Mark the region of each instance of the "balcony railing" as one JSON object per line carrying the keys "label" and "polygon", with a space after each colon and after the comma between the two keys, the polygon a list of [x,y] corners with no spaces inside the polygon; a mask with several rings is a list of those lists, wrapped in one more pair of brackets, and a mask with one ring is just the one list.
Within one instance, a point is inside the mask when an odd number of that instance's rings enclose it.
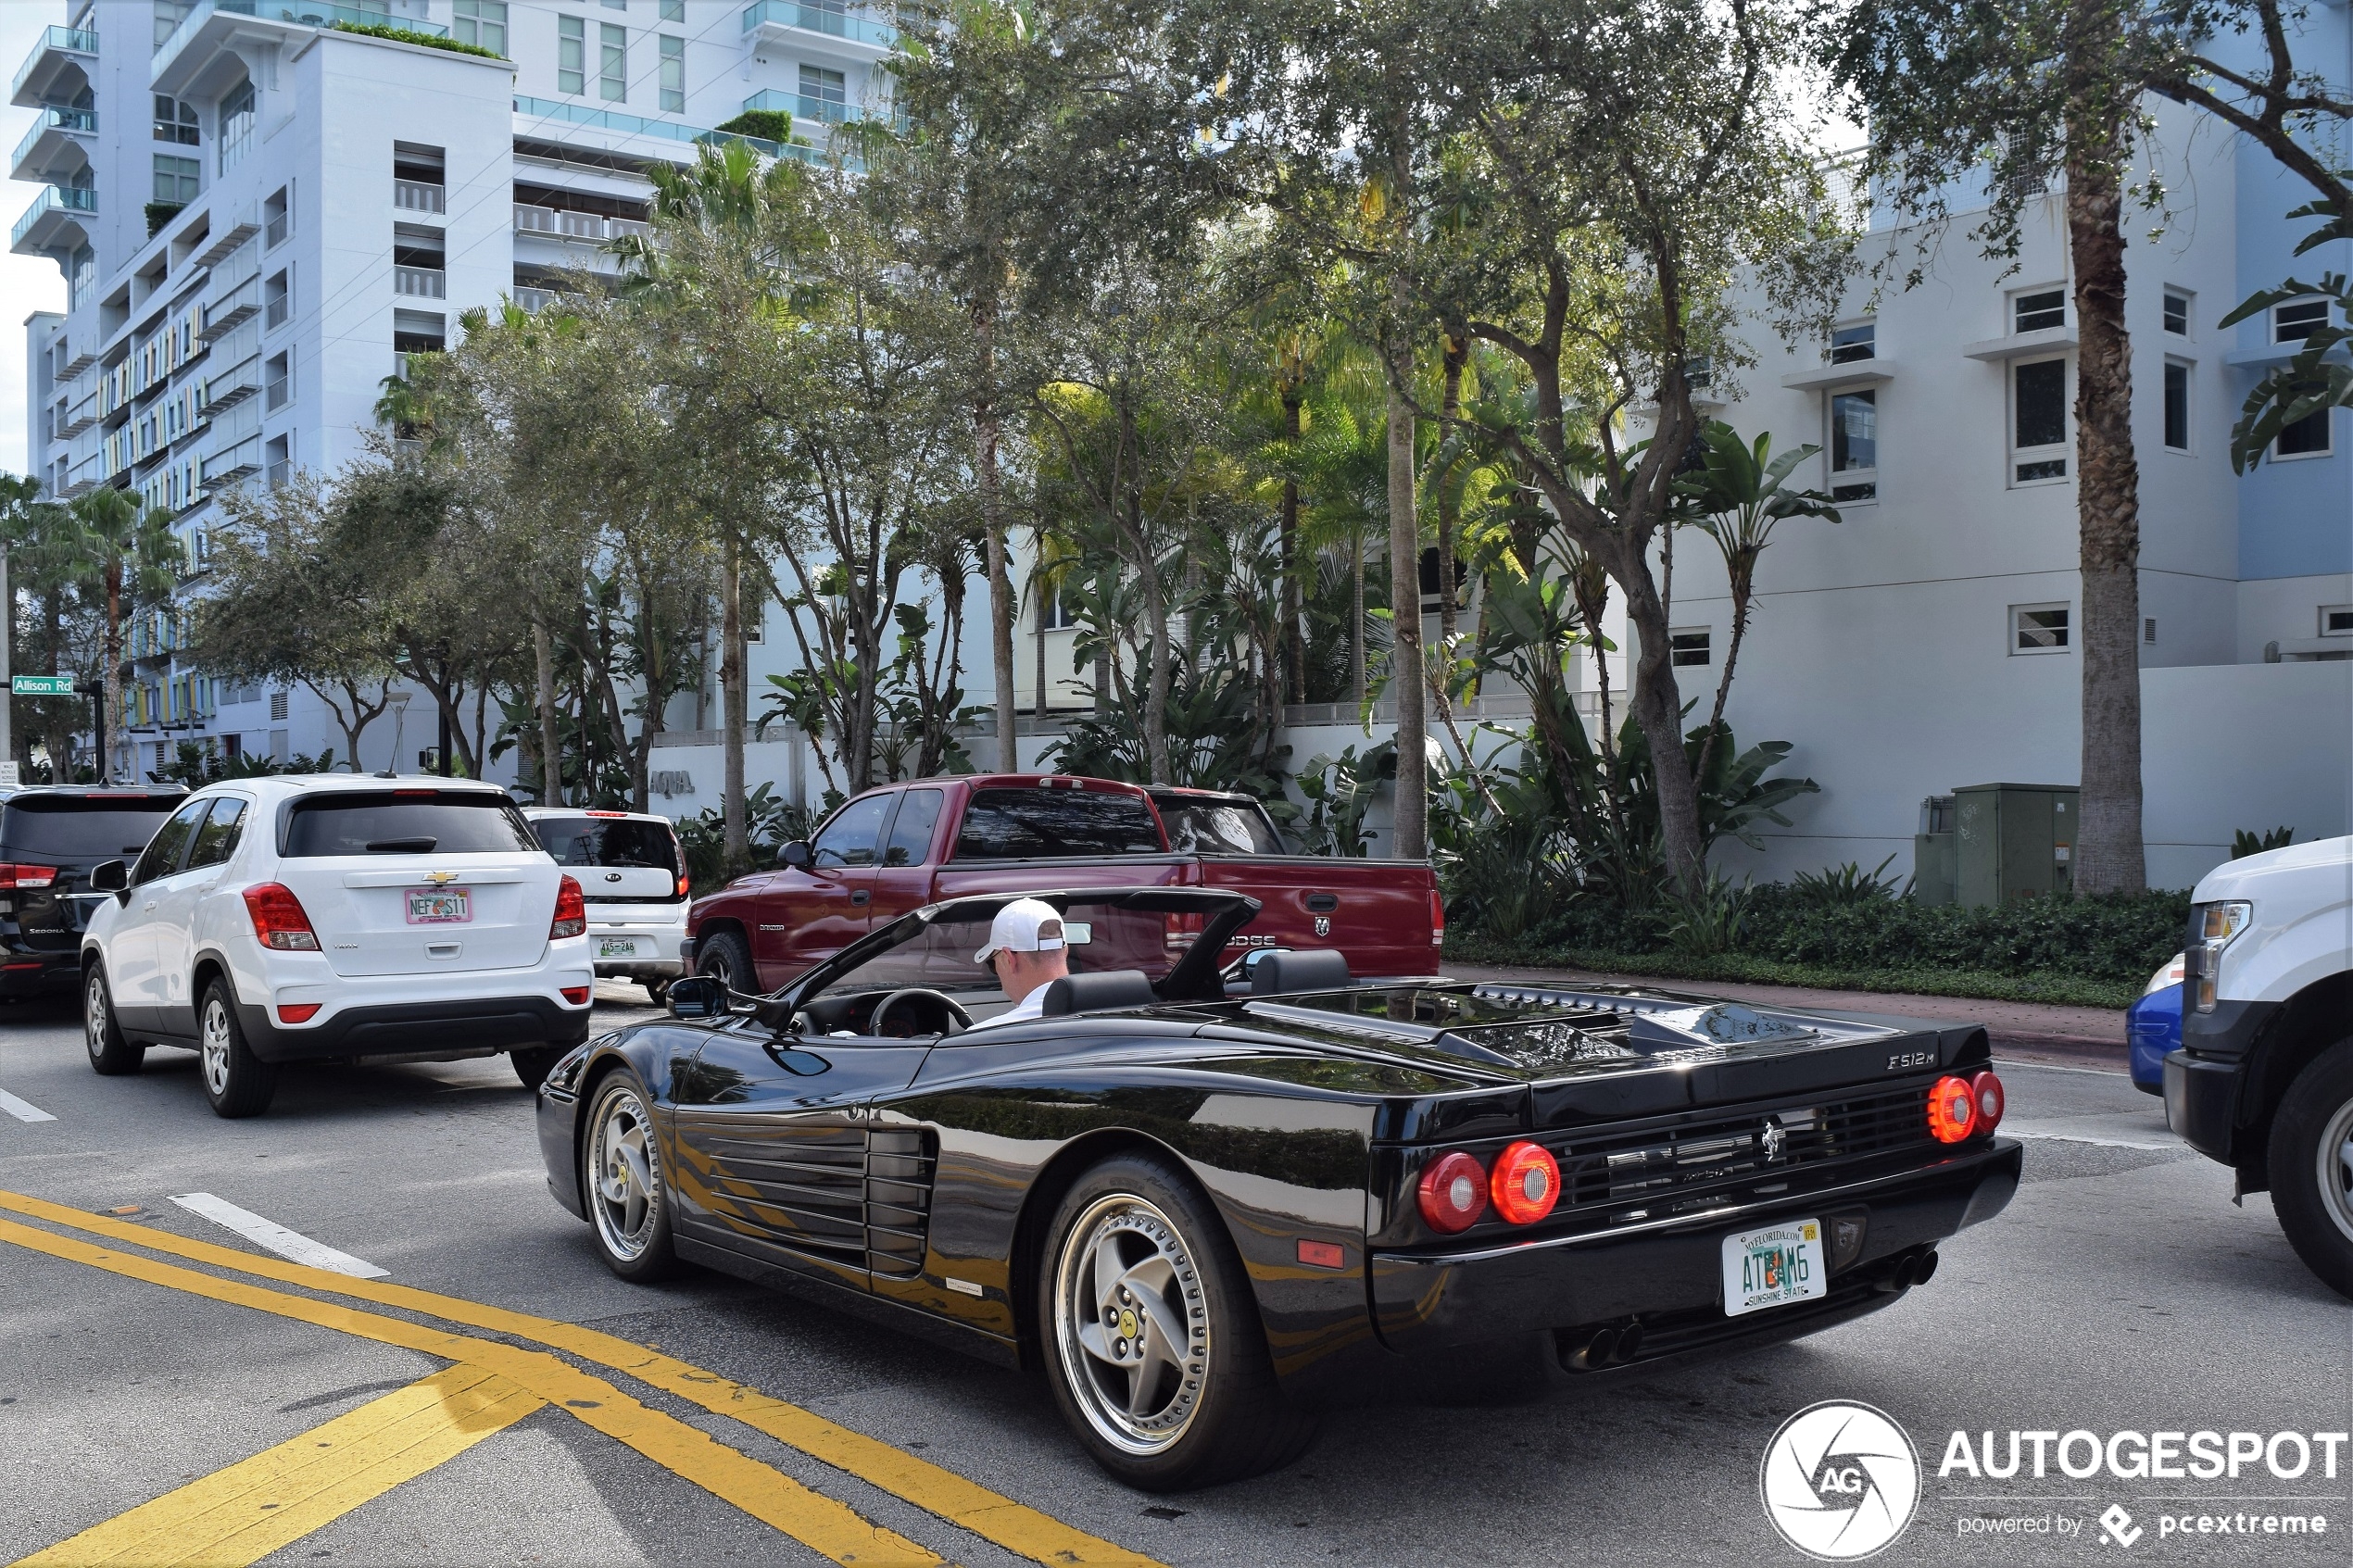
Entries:
{"label": "balcony railing", "polygon": [[399,210],[422,213],[442,214],[446,212],[446,187],[442,184],[396,179],[394,182],[395,207]]}
{"label": "balcony railing", "polygon": [[518,286],[513,289],[511,296],[515,304],[526,312],[535,315],[555,302],[559,296],[556,291],[530,286]]}
{"label": "balcony railing", "polygon": [[331,3],[327,0],[198,0],[172,33],[152,52],[150,76],[160,73],[185,48],[212,15],[224,14],[325,29],[340,23],[371,27],[394,26],[402,30],[447,38],[450,32],[447,26],[405,16],[394,18],[385,3],[356,6]]}
{"label": "balcony railing", "polygon": [[99,33],[94,29],[78,29],[53,25],[46,28],[12,81],[11,98],[19,94],[46,55],[60,53],[86,56],[94,58],[99,54]]}
{"label": "balcony railing", "polygon": [[31,156],[36,144],[45,135],[54,132],[60,132],[71,135],[95,135],[97,116],[94,110],[44,105],[37,113],[34,121],[11,156],[10,168],[21,167]]}
{"label": "balcony railing", "polygon": [[197,336],[209,344],[253,317],[261,307],[260,285],[258,277],[248,276],[243,282],[206,307],[203,326]]}
{"label": "balcony railing", "polygon": [[446,273],[443,270],[396,265],[394,269],[395,292],[397,295],[437,299],[446,297]]}
{"label": "balcony railing", "polygon": [[640,220],[515,203],[513,209],[515,229],[518,232],[539,234],[558,239],[602,243],[616,238],[650,232],[650,223]]}
{"label": "balcony railing", "polygon": [[766,156],[814,164],[823,162],[824,154],[815,148],[779,143],[764,138],[702,129],[673,121],[654,120],[619,111],[596,109],[581,105],[519,95],[512,100],[516,115],[599,128],[626,134],[657,137],[676,142],[714,145],[741,143]]}
{"label": "balcony railing", "polygon": [[746,110],[781,110],[791,115],[798,123],[831,125],[858,122],[872,119],[887,119],[896,128],[904,130],[906,123],[904,117],[887,107],[869,110],[864,105],[768,89],[744,99],[742,107]]}
{"label": "balcony railing", "polygon": [[97,211],[96,193],[93,189],[52,186],[45,187],[14,226],[11,240],[12,247],[22,243],[43,219],[54,213],[94,214]]}
{"label": "balcony railing", "polygon": [[742,31],[749,32],[763,26],[781,27],[848,40],[887,51],[895,46],[899,29],[874,14],[856,8],[799,3],[796,0],[757,0],[744,11]]}

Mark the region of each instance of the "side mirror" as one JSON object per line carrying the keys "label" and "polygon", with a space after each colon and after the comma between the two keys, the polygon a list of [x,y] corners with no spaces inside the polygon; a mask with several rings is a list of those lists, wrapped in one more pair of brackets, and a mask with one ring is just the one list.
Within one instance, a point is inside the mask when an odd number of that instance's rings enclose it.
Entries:
{"label": "side mirror", "polygon": [[670,984],[668,994],[668,1009],[672,1016],[683,1020],[698,1020],[725,1017],[731,1012],[728,988],[715,977],[694,975],[678,977]]}
{"label": "side mirror", "polygon": [[111,859],[98,864],[90,871],[87,885],[94,892],[119,893],[127,890],[129,884],[129,868],[122,859]]}
{"label": "side mirror", "polygon": [[808,871],[813,863],[813,857],[811,846],[807,841],[789,841],[782,846],[778,853],[778,860],[781,866],[796,870]]}

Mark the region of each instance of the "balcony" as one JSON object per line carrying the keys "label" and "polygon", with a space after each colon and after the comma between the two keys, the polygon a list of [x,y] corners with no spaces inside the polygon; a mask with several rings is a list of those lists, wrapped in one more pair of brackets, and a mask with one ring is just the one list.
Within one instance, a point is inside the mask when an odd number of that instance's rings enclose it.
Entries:
{"label": "balcony", "polygon": [[223,451],[205,458],[201,466],[201,482],[207,488],[246,477],[260,470],[260,440],[256,436],[239,441]]}
{"label": "balcony", "polygon": [[529,314],[535,315],[556,302],[559,297],[557,291],[542,288],[519,285],[512,290],[511,297],[514,304]]}
{"label": "balcony", "polygon": [[[764,138],[705,130],[678,122],[650,119],[619,111],[595,109],[583,105],[519,95],[512,100],[517,117],[589,127],[622,135],[657,138],[676,143],[714,145],[740,143],[769,157],[789,157],[807,163],[823,163],[824,154],[815,148],[777,143]],[[538,129],[535,126],[517,126],[518,133],[528,133]]]}
{"label": "balcony", "polygon": [[780,110],[793,116],[796,131],[802,125],[832,125],[886,119],[895,130],[904,131],[908,126],[905,118],[887,106],[871,111],[863,106],[769,89],[744,99],[742,107],[746,111]]}
{"label": "balcony", "polygon": [[396,265],[393,268],[395,293],[398,296],[440,299],[446,297],[446,273],[443,270]]}
{"label": "balcony", "polygon": [[99,33],[94,30],[47,26],[13,80],[10,102],[20,107],[37,107],[47,99],[61,95],[51,91],[68,68],[79,68],[86,78],[99,55]]}
{"label": "balcony", "polygon": [[394,182],[394,204],[396,209],[403,212],[441,215],[446,213],[446,188],[442,184],[396,179]]}
{"label": "balcony", "polygon": [[218,266],[259,232],[255,214],[249,209],[245,214],[228,225],[219,233],[210,237],[204,250],[193,257],[187,264],[193,268],[210,269]]}
{"label": "balcony", "polygon": [[210,414],[217,415],[259,394],[262,389],[259,362],[258,356],[208,380],[206,390],[206,406]]}
{"label": "balcony", "polygon": [[244,282],[206,307],[203,326],[198,334],[199,340],[210,344],[257,314],[262,306],[260,282],[257,276],[248,276]]}
{"label": "balcony", "polygon": [[10,178],[29,182],[42,179],[69,147],[81,148],[85,163],[96,132],[96,112],[50,105],[42,107],[31,127],[17,146],[10,160]]}
{"label": "balcony", "polygon": [[98,207],[94,190],[53,186],[46,186],[12,228],[11,252],[23,255],[42,255],[67,248],[87,232],[82,220],[94,216]]}
{"label": "balcony", "polygon": [[390,27],[447,38],[447,27],[406,16],[395,17],[384,4],[362,6],[333,4],[324,0],[199,0],[168,39],[153,52],[149,68],[150,84],[156,92],[184,93],[209,64],[240,37],[269,43],[278,42],[287,28],[324,29],[342,24],[368,27]]}
{"label": "balcony", "polygon": [[95,388],[72,400],[54,432],[56,439],[65,440],[80,434],[95,424],[98,415]]}
{"label": "balcony", "polygon": [[557,240],[600,244],[627,235],[641,235],[650,232],[650,223],[639,220],[521,204],[514,204],[514,227],[518,233],[539,235]]}
{"label": "balcony", "polygon": [[875,61],[889,54],[897,43],[898,30],[884,14],[849,6],[800,3],[797,0],[757,0],[743,12],[743,32],[762,42],[804,47],[816,37],[832,43],[836,52]]}

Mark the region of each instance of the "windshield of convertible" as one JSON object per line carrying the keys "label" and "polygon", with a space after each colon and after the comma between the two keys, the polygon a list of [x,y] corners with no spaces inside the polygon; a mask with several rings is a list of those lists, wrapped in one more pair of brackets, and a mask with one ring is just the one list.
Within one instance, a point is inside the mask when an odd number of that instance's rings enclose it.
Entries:
{"label": "windshield of convertible", "polygon": [[[992,967],[975,957],[988,943],[998,899],[951,903],[927,922],[911,921],[902,940],[857,960],[801,1003],[803,1035],[900,1037],[956,1034],[985,1025],[1014,1006]],[[1109,895],[1093,899],[1075,895],[1052,899],[1065,908],[1063,960],[1072,976],[1130,976],[1132,984],[1106,978],[1085,985],[1090,1003],[1077,1010],[1098,1010],[1103,1005],[1151,1005],[1151,986],[1163,981],[1202,935],[1205,913],[1118,907]]]}

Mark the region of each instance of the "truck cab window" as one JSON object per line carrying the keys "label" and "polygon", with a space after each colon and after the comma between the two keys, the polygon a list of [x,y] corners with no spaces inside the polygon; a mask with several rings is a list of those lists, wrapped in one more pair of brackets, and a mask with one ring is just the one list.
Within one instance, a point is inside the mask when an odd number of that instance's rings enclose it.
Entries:
{"label": "truck cab window", "polygon": [[843,807],[818,834],[812,845],[813,866],[840,868],[871,867],[875,863],[877,842],[896,795],[885,793],[855,800]]}

